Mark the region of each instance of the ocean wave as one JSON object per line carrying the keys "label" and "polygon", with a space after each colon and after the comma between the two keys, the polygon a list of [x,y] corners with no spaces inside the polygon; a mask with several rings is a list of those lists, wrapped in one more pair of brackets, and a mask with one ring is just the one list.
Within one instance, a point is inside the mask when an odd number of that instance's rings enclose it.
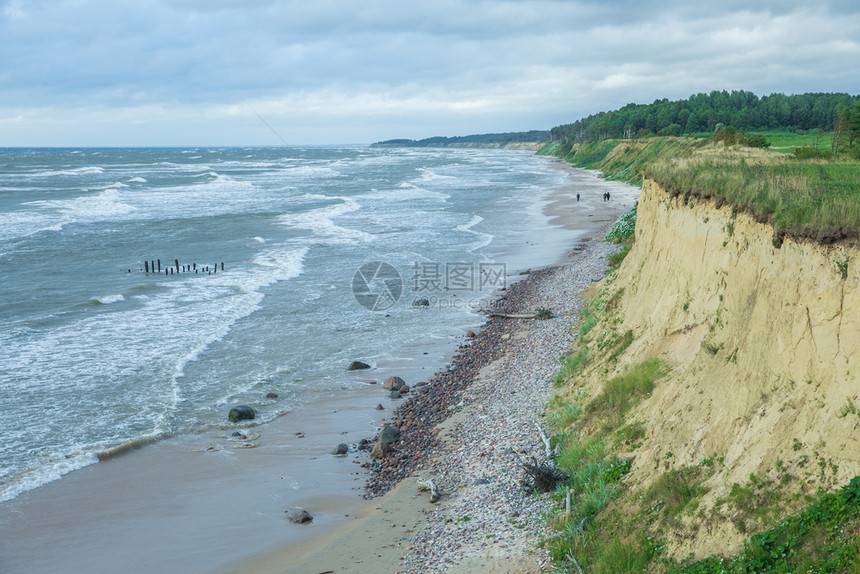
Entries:
{"label": "ocean wave", "polygon": [[107,218],[113,218],[120,215],[126,215],[135,211],[135,207],[121,201],[120,190],[116,187],[111,186],[97,194],[80,196],[69,200],[45,200],[30,202],[26,204],[57,210],[69,218],[95,220]]}
{"label": "ocean wave", "polygon": [[417,171],[421,174],[420,181],[427,182],[437,180],[454,180],[459,179],[454,176],[450,176],[437,173],[428,168],[418,168]]}
{"label": "ocean wave", "polygon": [[89,299],[90,304],[103,305],[108,305],[114,303],[120,302],[125,300],[125,297],[121,294],[115,294],[102,297]]}
{"label": "ocean wave", "polygon": [[0,212],[0,241],[25,238],[44,232],[54,231],[60,231],[68,221],[65,217],[58,220],[57,216],[37,211],[28,210],[24,211]]}
{"label": "ocean wave", "polygon": [[478,231],[471,228],[483,221],[483,217],[475,214],[468,223],[456,226],[455,229],[462,232],[472,234],[477,237],[477,241],[471,244],[468,249],[471,253],[477,250],[487,246],[493,241],[494,237],[493,235]]}
{"label": "ocean wave", "polygon": [[29,491],[59,479],[66,474],[98,462],[97,456],[93,453],[82,454],[80,453],[57,459],[37,469],[30,469],[15,477],[11,477],[11,480],[5,481],[0,490],[0,503],[13,499],[22,493]]}
{"label": "ocean wave", "polygon": [[80,168],[57,170],[51,170],[35,172],[27,174],[25,173],[20,175],[27,177],[40,178],[62,176],[75,176],[99,174],[104,173],[104,168],[97,166],[89,166]]}
{"label": "ocean wave", "polygon": [[323,200],[340,200],[338,204],[315,209],[302,213],[283,214],[279,218],[279,223],[294,228],[310,230],[315,236],[323,237],[332,240],[336,243],[353,244],[370,241],[374,238],[372,234],[356,229],[352,229],[340,226],[334,223],[334,218],[358,211],[361,207],[359,203],[349,197],[315,195],[309,194],[302,197],[306,199]]}

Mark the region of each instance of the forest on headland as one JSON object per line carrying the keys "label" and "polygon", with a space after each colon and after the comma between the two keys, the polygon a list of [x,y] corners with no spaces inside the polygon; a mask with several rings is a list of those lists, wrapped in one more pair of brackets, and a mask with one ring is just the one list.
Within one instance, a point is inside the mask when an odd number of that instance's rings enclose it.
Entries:
{"label": "forest on headland", "polygon": [[421,139],[392,139],[372,144],[378,147],[502,147],[520,143],[537,143],[558,142],[569,151],[573,144],[610,139],[640,139],[653,136],[676,136],[711,137],[714,132],[729,126],[737,133],[770,131],[807,134],[821,134],[844,130],[852,115],[856,124],[860,96],[846,93],[811,93],[792,95],[776,93],[760,97],[751,92],[739,90],[723,91],[695,94],[686,99],[671,101],[665,98],[646,104],[630,103],[617,110],[600,112],[547,130],[483,134],[449,137],[439,136]]}
{"label": "forest on headland", "polygon": [[700,93],[683,100],[670,101],[664,98],[649,104],[629,104],[617,110],[597,113],[568,124],[555,127],[550,130],[550,141],[574,143],[614,138],[628,139],[652,135],[671,136],[683,136],[711,135],[720,123],[743,131],[805,131],[814,130],[833,131],[840,111],[851,108],[860,100],[860,96],[853,96],[846,93],[810,93],[795,95],[774,94],[760,97],[749,91],[713,91],[708,94]]}

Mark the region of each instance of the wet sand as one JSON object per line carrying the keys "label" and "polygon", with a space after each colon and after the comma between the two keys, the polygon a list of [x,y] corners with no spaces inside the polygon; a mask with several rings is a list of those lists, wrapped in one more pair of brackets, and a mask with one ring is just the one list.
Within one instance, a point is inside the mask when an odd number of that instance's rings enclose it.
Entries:
{"label": "wet sand", "polygon": [[[241,429],[251,440],[233,439],[233,427],[159,441],[94,464],[0,505],[0,569],[4,574],[54,572],[124,573],[151,572],[204,573],[235,559],[286,543],[299,544],[350,521],[362,507],[366,474],[351,456],[337,457],[330,454],[338,443],[354,444],[375,432],[381,421],[397,405],[379,385],[366,384],[396,373],[409,381],[426,380],[456,345],[454,340],[427,344],[420,349],[403,349],[402,360],[364,371],[343,372],[344,389],[336,393],[321,393],[307,404],[267,424]],[[313,510],[315,521],[302,528],[287,523],[287,511],[297,507]],[[378,403],[387,410],[375,410]]]}
{"label": "wet sand", "polygon": [[[355,520],[302,545],[288,545],[217,569],[218,574],[289,572],[299,574],[381,572],[416,573],[533,573],[546,571],[548,558],[534,547],[542,527],[540,512],[548,508],[548,501],[525,494],[520,487],[522,472],[520,453],[539,456],[544,447],[534,426],[551,394],[551,380],[558,368],[558,359],[570,343],[570,329],[575,326],[581,302],[577,294],[605,273],[605,256],[615,249],[601,241],[614,220],[634,205],[639,190],[623,184],[605,183],[593,172],[576,171],[577,185],[549,199],[545,209],[557,225],[569,225],[584,232],[556,266],[531,274],[505,294],[504,311],[524,314],[543,304],[558,316],[550,321],[492,319],[482,327],[477,338],[455,356],[453,375],[435,378],[424,393],[435,387],[450,415],[438,425],[431,413],[437,398],[422,405],[418,397],[410,399],[421,408],[405,403],[385,421],[401,427],[404,441],[382,462],[371,462],[366,453],[357,457],[376,471],[368,483],[369,494],[386,493],[368,502]],[[417,486],[417,478],[433,478],[445,494],[436,505]],[[613,197],[607,204],[601,198],[608,185]],[[430,424],[413,424],[424,417]]]}
{"label": "wet sand", "polygon": [[[397,571],[415,535],[438,509],[407,480],[381,498],[363,500],[368,472],[359,466],[369,460],[366,452],[337,457],[329,454],[337,443],[357,444],[362,438],[373,436],[381,423],[391,420],[395,402],[377,385],[364,384],[396,373],[410,383],[427,379],[449,359],[463,335],[452,334],[452,339],[404,350],[400,363],[379,365],[372,371],[344,372],[344,389],[338,394],[327,393],[273,422],[248,429],[254,448],[240,448],[243,442],[229,438],[232,429],[175,438],[150,445],[75,472],[55,482],[0,505],[0,563],[4,572],[168,572],[336,572]],[[592,172],[575,172],[579,181],[549,198],[544,208],[554,224],[582,231],[598,227],[633,206],[633,196],[602,203],[599,178]],[[286,519],[286,511],[299,507],[308,509],[315,517],[310,525],[292,525]],[[541,230],[535,230],[533,245],[540,246]],[[581,202],[575,204],[575,188],[581,192]],[[338,562],[322,564],[321,555]],[[484,318],[475,315],[475,331]],[[379,402],[386,407],[382,412],[374,408]]]}

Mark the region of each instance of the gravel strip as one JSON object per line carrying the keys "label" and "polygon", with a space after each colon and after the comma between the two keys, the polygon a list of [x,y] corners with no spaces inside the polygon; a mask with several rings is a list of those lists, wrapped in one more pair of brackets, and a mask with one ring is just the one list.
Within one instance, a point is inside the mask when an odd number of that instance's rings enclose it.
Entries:
{"label": "gravel strip", "polygon": [[497,313],[531,313],[541,306],[553,311],[553,320],[490,318],[471,343],[461,347],[450,365],[412,392],[409,399],[396,409],[390,423],[402,432],[401,441],[389,455],[362,465],[371,469],[366,497],[371,498],[387,492],[395,483],[407,477],[433,479],[446,496],[426,514],[425,528],[412,534],[400,574],[445,572],[455,566],[473,565],[490,556],[517,560],[532,553],[541,566],[549,562],[542,550],[534,548],[544,527],[540,514],[552,508],[548,495],[536,496],[525,493],[520,484],[524,476],[520,456],[543,458],[544,447],[535,425],[552,394],[552,380],[560,367],[559,360],[571,343],[571,329],[575,326],[582,303],[577,294],[606,273],[606,256],[617,248],[601,241],[612,224],[581,237],[566,264],[533,272],[526,279],[513,284],[498,302]]}

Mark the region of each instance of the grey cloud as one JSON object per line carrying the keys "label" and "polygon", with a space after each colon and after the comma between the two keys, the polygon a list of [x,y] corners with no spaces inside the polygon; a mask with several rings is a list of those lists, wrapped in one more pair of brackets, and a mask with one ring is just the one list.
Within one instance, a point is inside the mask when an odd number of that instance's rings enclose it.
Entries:
{"label": "grey cloud", "polygon": [[[107,119],[119,109],[128,123],[136,112],[149,124],[182,122],[182,114],[196,113],[228,126],[237,110],[250,103],[287,123],[338,121],[376,133],[388,121],[395,137],[421,137],[404,130],[435,130],[428,135],[544,128],[627,103],[679,97],[713,89],[749,89],[760,93],[810,91],[858,91],[860,20],[854,2],[838,0],[816,3],[787,0],[748,1],[732,0],[707,5],[677,0],[617,0],[539,1],[454,0],[408,3],[391,0],[254,1],[192,0],[137,2],[130,0],[0,0],[0,140],[37,115],[48,126],[48,118],[79,114],[93,120],[101,111]],[[199,118],[187,119],[188,132],[203,133]]]}

